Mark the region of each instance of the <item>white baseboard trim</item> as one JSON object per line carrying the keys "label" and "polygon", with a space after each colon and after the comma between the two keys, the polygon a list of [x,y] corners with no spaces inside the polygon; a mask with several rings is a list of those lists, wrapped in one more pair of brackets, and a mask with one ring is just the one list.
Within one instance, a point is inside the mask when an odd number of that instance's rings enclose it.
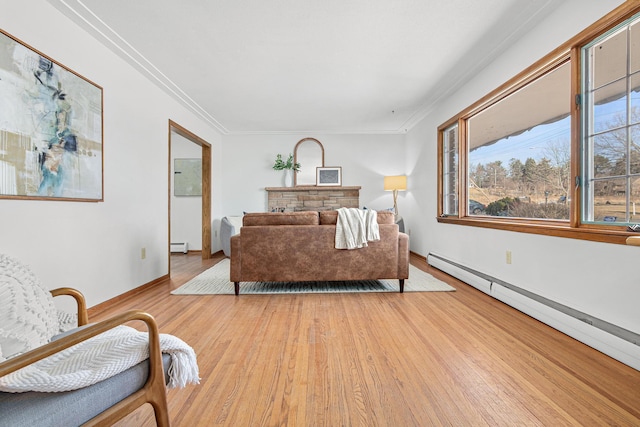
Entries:
{"label": "white baseboard trim", "polygon": [[432,266],[451,275],[452,276],[480,290],[485,293],[490,294],[491,292],[491,280],[489,280],[485,277],[462,267],[457,264],[447,260],[440,256],[430,253],[427,257],[427,263]]}
{"label": "white baseboard trim", "polygon": [[449,260],[439,255],[429,253],[426,261],[432,266],[468,284],[522,312],[611,357],[635,369],[640,371],[640,335],[620,327],[532,293],[516,286],[492,277]]}

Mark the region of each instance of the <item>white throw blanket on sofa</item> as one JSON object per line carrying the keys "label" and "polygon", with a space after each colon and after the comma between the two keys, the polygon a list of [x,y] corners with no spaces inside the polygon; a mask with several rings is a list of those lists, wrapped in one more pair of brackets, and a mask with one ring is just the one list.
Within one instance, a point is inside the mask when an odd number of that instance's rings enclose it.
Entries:
{"label": "white throw blanket on sofa", "polygon": [[366,247],[368,241],[380,241],[379,229],[377,221],[377,211],[373,210],[362,210],[355,208],[337,208],[338,216],[336,227],[335,246],[338,249],[353,249]]}
{"label": "white throw blanket on sofa", "polygon": [[[89,386],[122,372],[148,358],[149,353],[147,332],[140,332],[130,327],[121,325],[10,374],[0,378],[0,391],[14,393],[31,391],[46,392],[62,392]],[[195,352],[182,340],[172,335],[160,334],[160,346],[163,353],[168,353],[171,358],[168,388],[183,387],[189,383],[199,384],[199,375]]]}

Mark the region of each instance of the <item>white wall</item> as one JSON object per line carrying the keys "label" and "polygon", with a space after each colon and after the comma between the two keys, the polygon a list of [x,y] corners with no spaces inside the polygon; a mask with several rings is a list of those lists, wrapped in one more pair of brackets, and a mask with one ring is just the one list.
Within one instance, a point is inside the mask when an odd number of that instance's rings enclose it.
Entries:
{"label": "white wall", "polygon": [[[272,166],[278,153],[282,154],[285,158],[292,153],[297,142],[306,137],[316,138],[323,144],[325,156],[325,166],[342,166],[342,185],[347,186],[361,186],[360,195],[360,205],[373,209],[386,209],[394,206],[391,192],[383,192],[383,176],[388,175],[398,175],[406,173],[404,156],[405,146],[402,135],[317,135],[307,134],[293,135],[284,135],[226,135],[223,139],[223,150],[222,173],[224,180],[222,187],[223,215],[240,215],[244,212],[264,212],[267,208],[267,196],[264,187],[282,187],[282,172],[273,170]],[[402,212],[405,194],[401,193],[398,199],[399,208]],[[408,195],[412,187],[409,179],[409,187]]]}
{"label": "white wall", "polygon": [[[435,107],[432,113],[406,135],[408,169],[413,171],[414,188],[409,221],[412,225],[412,250],[424,255],[432,252],[540,295],[640,334],[640,311],[638,305],[640,290],[637,268],[640,251],[634,247],[463,226],[437,223],[437,136],[436,127],[479,99],[566,41],[623,2],[618,0],[597,1],[568,0],[546,20],[462,88]],[[508,249],[513,255],[512,265],[506,265],[505,254]]]}
{"label": "white wall", "polygon": [[[168,273],[168,120],[171,119],[212,144],[213,160],[213,216],[219,215],[220,166],[219,162],[220,134],[167,95],[109,50],[69,20],[44,0],[13,1],[0,0],[0,28],[103,87],[104,95],[104,203],[90,203],[0,199],[0,251],[27,262],[48,288],[66,285],[78,288],[85,293],[90,307],[151,281]],[[146,247],[146,259],[141,259],[141,247]]]}
{"label": "white wall", "polygon": [[[174,179],[171,179],[171,243],[188,243],[188,250],[202,250],[202,196],[175,196],[174,185]],[[173,131],[171,139],[171,173],[173,178],[175,170],[174,159],[202,159],[202,147],[174,132]]]}

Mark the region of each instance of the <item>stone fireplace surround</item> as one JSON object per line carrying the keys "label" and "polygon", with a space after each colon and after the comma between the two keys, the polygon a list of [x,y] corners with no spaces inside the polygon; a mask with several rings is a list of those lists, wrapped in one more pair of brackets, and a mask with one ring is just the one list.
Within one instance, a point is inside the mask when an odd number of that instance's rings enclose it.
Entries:
{"label": "stone fireplace surround", "polygon": [[342,207],[353,208],[359,208],[359,196],[360,186],[297,186],[293,187],[266,187],[265,189],[268,195],[267,208],[267,212],[278,211],[292,212],[295,211],[313,211],[334,210]]}

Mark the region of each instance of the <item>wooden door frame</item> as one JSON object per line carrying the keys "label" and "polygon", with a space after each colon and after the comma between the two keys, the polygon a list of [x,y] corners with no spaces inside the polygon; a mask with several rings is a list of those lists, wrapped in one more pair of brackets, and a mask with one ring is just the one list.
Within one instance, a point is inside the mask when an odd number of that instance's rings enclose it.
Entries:
{"label": "wooden door frame", "polygon": [[211,145],[206,141],[175,122],[169,119],[168,140],[169,147],[168,154],[168,220],[168,234],[169,244],[168,248],[169,262],[170,267],[171,223],[171,181],[173,178],[171,172],[172,151],[171,153],[172,135],[173,132],[202,147],[202,223],[201,227],[202,231],[202,259],[207,259],[211,258],[211,160]]}

